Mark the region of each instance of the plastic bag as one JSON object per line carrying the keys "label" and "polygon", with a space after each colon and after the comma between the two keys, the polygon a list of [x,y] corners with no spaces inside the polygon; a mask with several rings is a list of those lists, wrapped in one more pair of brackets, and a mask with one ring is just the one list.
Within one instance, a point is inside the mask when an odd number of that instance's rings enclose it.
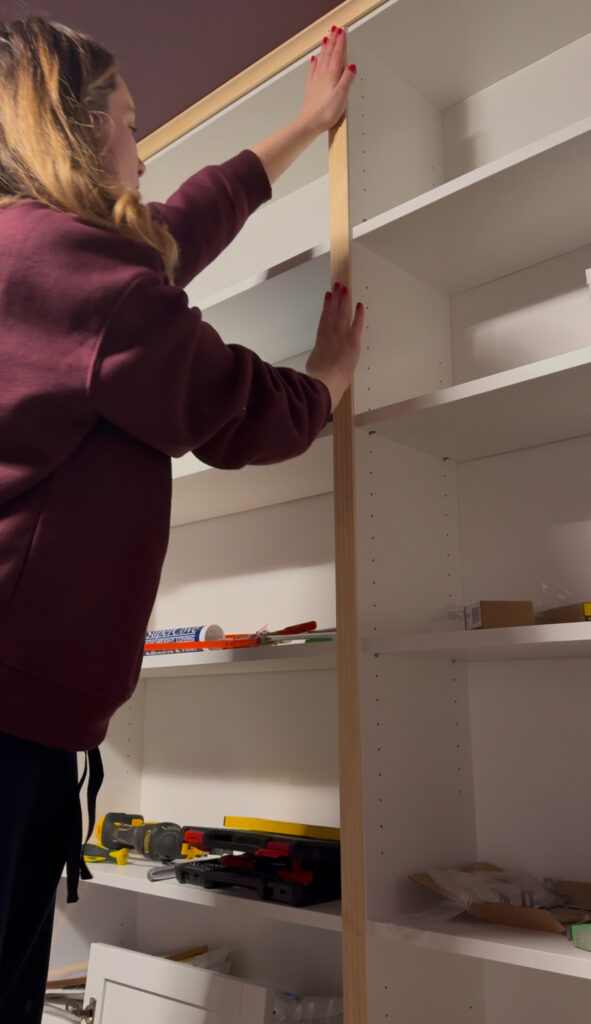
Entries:
{"label": "plastic bag", "polygon": [[274,1020],[279,1024],[294,1024],[294,1022],[313,1022],[317,1024],[321,1022],[329,1022],[329,1024],[343,1024],[343,1001],[341,997],[302,997],[288,993],[278,993],[275,999],[275,1013]]}
{"label": "plastic bag", "polygon": [[535,614],[540,614],[563,605],[568,605],[574,602],[571,592],[562,586],[543,581],[538,586],[537,596],[534,605]]}
{"label": "plastic bag", "polygon": [[469,908],[470,904],[488,902],[509,904],[515,906],[538,907],[550,908],[561,904],[561,899],[547,888],[537,879],[525,873],[508,870],[481,870],[465,871],[453,869],[433,869],[427,872],[432,881],[438,886],[445,898],[465,909]]}
{"label": "plastic bag", "polygon": [[202,954],[197,955],[194,959],[194,966],[219,973],[227,974],[231,974],[231,955],[234,951],[231,947],[225,946],[214,949]]}
{"label": "plastic bag", "polygon": [[424,627],[424,630],[429,632],[434,630],[442,632],[447,631],[461,631],[465,630],[465,615],[464,606],[457,603],[449,603],[444,606],[442,606],[432,613]]}

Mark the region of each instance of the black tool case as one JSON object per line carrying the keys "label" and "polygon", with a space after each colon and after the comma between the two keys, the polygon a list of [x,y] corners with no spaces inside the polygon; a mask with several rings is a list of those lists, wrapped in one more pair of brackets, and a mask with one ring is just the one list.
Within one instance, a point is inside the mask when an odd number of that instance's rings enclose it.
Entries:
{"label": "black tool case", "polygon": [[208,889],[237,887],[250,892],[262,899],[294,906],[304,906],[340,898],[340,842],[331,840],[318,840],[299,837],[217,828],[191,828],[191,841],[208,851],[232,851],[206,860],[175,864],[175,872],[178,882],[200,885]]}
{"label": "black tool case", "polygon": [[293,906],[304,906],[340,898],[340,873],[336,876],[323,874],[305,882],[292,878],[281,877],[280,872],[273,873],[267,870],[259,871],[252,868],[241,870],[222,862],[225,858],[219,860],[195,861],[184,864],[175,864],[175,876],[179,882],[200,885],[207,889],[237,887],[250,891],[259,898]]}

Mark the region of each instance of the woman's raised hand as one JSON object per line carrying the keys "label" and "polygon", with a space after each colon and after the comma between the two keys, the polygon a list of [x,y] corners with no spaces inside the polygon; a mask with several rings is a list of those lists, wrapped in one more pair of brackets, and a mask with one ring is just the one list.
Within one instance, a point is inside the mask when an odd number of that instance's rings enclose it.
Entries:
{"label": "woman's raised hand", "polygon": [[335,125],[344,114],[350,89],[355,77],[355,64],[344,69],[345,53],[345,33],[334,25],[332,31],[323,39],[319,53],[311,56],[310,69],[306,84],[304,103],[296,117],[271,135],[251,147],[262,163],[270,183],[274,183],[303,151],[322,133]]}
{"label": "woman's raised hand", "polygon": [[356,69],[355,65],[350,65],[345,69],[345,34],[342,28],[333,25],[330,33],[324,37],[318,54],[311,57],[310,68],[305,90],[305,99],[298,118],[312,131],[319,132],[330,129],[339,121],[345,110],[350,89],[355,77]]}

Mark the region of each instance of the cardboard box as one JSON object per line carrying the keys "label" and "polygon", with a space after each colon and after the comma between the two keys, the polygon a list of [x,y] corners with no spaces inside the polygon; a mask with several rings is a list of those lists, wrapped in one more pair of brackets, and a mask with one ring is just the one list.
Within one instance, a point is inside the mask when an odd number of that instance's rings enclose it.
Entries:
{"label": "cardboard box", "polygon": [[[484,902],[472,905],[465,911],[471,916],[487,922],[499,925],[560,934],[565,933],[569,925],[580,923],[586,920],[591,909],[591,884],[567,881],[556,881],[553,886],[558,894],[566,896],[571,906],[562,906],[549,909],[533,908],[500,903]],[[409,877],[414,881],[443,897],[443,892],[427,873],[420,873]],[[503,870],[487,862],[467,865],[459,869],[465,871],[496,871]]]}
{"label": "cardboard box", "polygon": [[499,628],[513,626],[534,625],[533,601],[481,601],[475,605],[465,606],[465,619],[466,629]]}
{"label": "cardboard box", "polygon": [[558,606],[541,613],[537,614],[535,620],[537,624],[544,624],[587,621],[591,621],[591,602],[579,602],[574,604]]}

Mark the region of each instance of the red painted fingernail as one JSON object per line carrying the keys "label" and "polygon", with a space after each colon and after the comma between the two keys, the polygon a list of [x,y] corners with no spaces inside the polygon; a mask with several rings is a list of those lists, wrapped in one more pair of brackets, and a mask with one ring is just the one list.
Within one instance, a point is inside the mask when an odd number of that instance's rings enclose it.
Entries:
{"label": "red painted fingernail", "polygon": [[363,305],[363,303],[359,302],[356,305],[356,309],[358,310],[364,308]]}
{"label": "red painted fingernail", "polygon": [[333,25],[331,28],[331,32],[335,32],[336,30],[336,26]]}
{"label": "red painted fingernail", "polygon": [[316,60],[316,56],[314,55],[312,55],[310,59],[313,64]]}
{"label": "red painted fingernail", "polygon": [[343,29],[341,28],[339,28],[337,32],[338,37],[339,36],[343,34]]}
{"label": "red painted fingernail", "polygon": [[356,73],[357,70],[357,66],[355,64],[351,64],[350,66],[349,64],[348,70],[354,73]]}
{"label": "red painted fingernail", "polygon": [[334,290],[337,291],[338,291],[341,287],[340,283],[336,282],[334,285]]}
{"label": "red painted fingernail", "polygon": [[331,296],[331,292],[327,291],[325,294],[325,300],[323,301],[327,302],[330,300]]}
{"label": "red painted fingernail", "polygon": [[348,293],[348,288],[345,286],[343,286],[342,289],[342,294],[345,295]]}
{"label": "red painted fingernail", "polygon": [[322,43],[325,44],[328,42],[328,37],[323,37]]}

